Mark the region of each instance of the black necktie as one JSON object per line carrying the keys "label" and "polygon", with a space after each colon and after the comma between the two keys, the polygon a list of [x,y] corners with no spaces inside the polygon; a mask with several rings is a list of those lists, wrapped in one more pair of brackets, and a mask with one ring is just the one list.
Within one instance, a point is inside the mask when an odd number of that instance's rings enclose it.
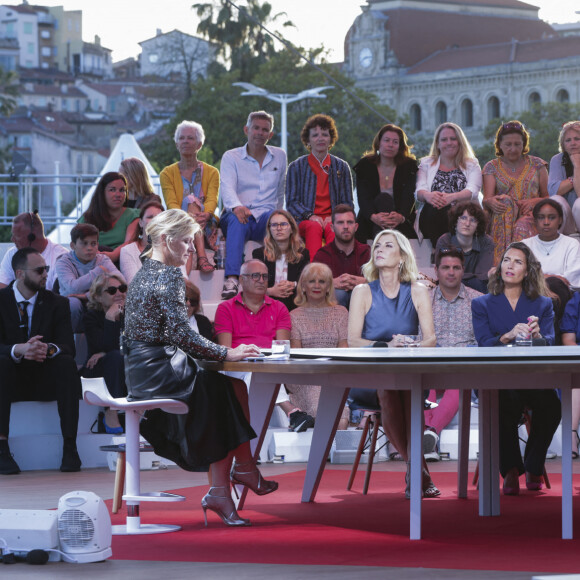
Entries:
{"label": "black necktie", "polygon": [[28,328],[29,318],[27,308],[30,303],[27,301],[23,301],[18,303],[18,307],[20,318],[20,325],[21,339],[23,343],[27,342],[29,338],[29,326]]}

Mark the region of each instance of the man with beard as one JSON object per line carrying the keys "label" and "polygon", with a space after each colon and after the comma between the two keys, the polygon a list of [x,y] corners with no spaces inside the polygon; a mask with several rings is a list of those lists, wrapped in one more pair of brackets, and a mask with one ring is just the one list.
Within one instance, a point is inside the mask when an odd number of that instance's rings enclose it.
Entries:
{"label": "man with beard", "polygon": [[16,280],[7,287],[0,290],[0,474],[8,475],[20,472],[18,465],[11,455],[8,443],[11,403],[15,401],[57,401],[62,434],[64,438],[61,471],[66,472],[80,471],[81,463],[76,446],[81,386],[74,359],[74,345],[68,300],[45,290],[49,269],[44,259],[37,250],[29,247],[17,251],[11,260]]}
{"label": "man with beard", "polygon": [[356,285],[366,283],[365,279],[361,274],[361,268],[370,258],[370,249],[368,245],[358,242],[355,238],[355,234],[358,228],[353,207],[346,204],[338,204],[332,212],[332,227],[336,238],[330,243],[322,247],[314,257],[313,262],[319,262],[328,265],[332,272],[336,297],[339,303],[348,309],[352,291]]}

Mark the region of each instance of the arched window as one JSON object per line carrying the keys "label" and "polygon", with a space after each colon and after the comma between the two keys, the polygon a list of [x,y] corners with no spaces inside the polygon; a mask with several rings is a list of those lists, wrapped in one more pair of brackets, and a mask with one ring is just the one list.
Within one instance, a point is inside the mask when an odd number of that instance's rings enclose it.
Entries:
{"label": "arched window", "polygon": [[568,103],[570,100],[569,94],[567,90],[565,89],[560,89],[557,94],[556,97],[556,101],[560,103]]}
{"label": "arched window", "polygon": [[530,109],[536,104],[542,103],[541,102],[541,97],[539,93],[534,91],[529,95],[528,100],[528,105]]}
{"label": "arched window", "polygon": [[415,131],[422,131],[422,113],[420,105],[416,104],[412,104],[410,111],[410,118],[411,128]]}
{"label": "arched window", "polygon": [[437,124],[439,125],[443,123],[447,122],[447,107],[446,102],[440,101],[436,104],[435,111],[435,119]]}
{"label": "arched window", "polygon": [[461,106],[461,121],[463,127],[473,127],[473,102],[467,98],[462,101]]}
{"label": "arched window", "polygon": [[495,96],[491,96],[487,102],[487,121],[489,122],[494,119],[500,118],[500,104],[499,99]]}

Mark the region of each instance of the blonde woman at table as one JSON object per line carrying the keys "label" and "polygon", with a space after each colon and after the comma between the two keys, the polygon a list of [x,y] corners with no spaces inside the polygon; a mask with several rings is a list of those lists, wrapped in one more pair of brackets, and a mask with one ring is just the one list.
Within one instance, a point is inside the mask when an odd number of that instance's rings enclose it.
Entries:
{"label": "blonde woman at table", "polygon": [[179,209],[170,209],[156,216],[145,229],[153,245],[146,251],[143,266],[137,273],[128,291],[125,312],[125,338],[124,343],[126,382],[131,400],[170,398],[185,401],[189,408],[187,417],[165,413],[159,410],[149,411],[140,425],[141,434],[152,444],[156,453],[173,461],[187,471],[210,471],[211,487],[201,502],[207,526],[207,510],[214,511],[227,526],[250,526],[249,520],[239,517],[231,497],[230,481],[247,487],[259,496],[274,492],[278,487],[277,482],[264,480],[255,464],[249,443],[255,434],[249,423],[247,389],[244,383],[213,371],[199,370],[194,359],[237,361],[260,354],[256,345],[241,344],[235,348],[220,346],[204,338],[190,327],[185,304],[185,285],[180,268],[194,250],[194,238],[201,228],[190,215]]}
{"label": "blonde woman at table", "polygon": [[[530,249],[523,242],[514,242],[502,253],[499,266],[489,280],[489,294],[476,298],[471,302],[474,333],[479,346],[491,347],[512,344],[519,336],[544,341],[548,345],[553,345],[555,340],[553,304],[548,294],[540,264]],[[527,490],[536,491],[542,488],[544,464],[549,445],[560,421],[561,413],[559,399],[554,389],[532,390],[525,389],[499,391],[499,421],[500,473],[504,479],[503,490],[504,495],[519,495],[519,476],[525,472]],[[532,421],[523,461],[520,450],[518,427],[524,409],[532,410]]]}
{"label": "blonde woman at table", "polygon": [[[397,230],[382,230],[374,239],[371,250],[371,260],[361,268],[368,283],[354,287],[350,305],[348,341],[349,347],[363,347],[367,346],[397,348],[406,346],[405,335],[421,335],[420,347],[436,347],[436,342],[430,296],[427,287],[417,281],[418,271],[414,255],[408,239]],[[387,436],[407,463],[405,498],[410,498],[410,424],[411,396],[409,391],[384,390],[378,392],[383,427]],[[423,497],[430,498],[439,496],[440,492],[433,483],[426,464],[423,458]]]}
{"label": "blonde woman at table", "polygon": [[[324,264],[314,262],[307,265],[302,272],[297,285],[297,295],[295,302],[298,307],[290,313],[292,324],[290,341],[292,348],[348,348],[348,312],[345,307],[338,305],[334,291],[332,272],[328,266]],[[312,417],[316,416],[321,387],[312,385],[286,385],[292,404]],[[349,420],[349,409],[345,406],[341,420],[338,429],[347,429]]]}

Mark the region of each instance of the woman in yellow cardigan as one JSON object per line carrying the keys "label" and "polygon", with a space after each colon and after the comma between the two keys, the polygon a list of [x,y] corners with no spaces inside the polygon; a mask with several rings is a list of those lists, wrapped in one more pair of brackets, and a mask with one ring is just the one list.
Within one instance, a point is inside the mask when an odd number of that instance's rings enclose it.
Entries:
{"label": "woman in yellow cardigan", "polygon": [[205,140],[205,135],[201,125],[191,121],[183,121],[176,128],[174,138],[180,157],[180,161],[164,168],[160,175],[160,179],[163,195],[168,209],[182,209],[192,215],[203,230],[195,238],[198,269],[204,272],[211,272],[214,268],[206,256],[204,240],[204,233],[210,240],[217,230],[217,219],[214,214],[217,207],[220,179],[218,169],[197,159],[197,155]]}

